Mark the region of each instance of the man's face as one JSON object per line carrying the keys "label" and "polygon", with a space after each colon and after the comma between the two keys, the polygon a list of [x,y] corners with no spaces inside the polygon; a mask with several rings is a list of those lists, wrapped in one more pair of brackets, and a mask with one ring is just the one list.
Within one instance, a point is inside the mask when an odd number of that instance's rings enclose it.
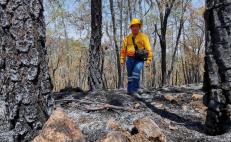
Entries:
{"label": "man's face", "polygon": [[135,24],[131,26],[131,30],[134,35],[137,35],[139,32],[140,28],[140,24]]}

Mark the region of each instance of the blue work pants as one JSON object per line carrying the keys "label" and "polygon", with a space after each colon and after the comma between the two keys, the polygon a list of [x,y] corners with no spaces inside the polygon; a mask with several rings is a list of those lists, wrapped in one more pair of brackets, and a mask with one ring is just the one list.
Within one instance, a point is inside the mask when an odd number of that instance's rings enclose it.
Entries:
{"label": "blue work pants", "polygon": [[139,88],[140,84],[140,78],[141,70],[143,69],[144,65],[144,61],[141,61],[131,57],[127,57],[126,63],[127,69],[128,81],[128,85],[127,89],[128,93],[130,93],[137,92]]}

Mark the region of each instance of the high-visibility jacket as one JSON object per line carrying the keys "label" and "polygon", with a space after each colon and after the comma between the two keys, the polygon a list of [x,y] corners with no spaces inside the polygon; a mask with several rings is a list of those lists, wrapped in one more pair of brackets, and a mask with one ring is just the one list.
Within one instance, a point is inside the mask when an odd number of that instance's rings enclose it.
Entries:
{"label": "high-visibility jacket", "polygon": [[[132,35],[133,37],[132,33],[130,34],[126,37],[125,38],[123,41],[120,53],[120,62],[123,63],[125,62],[126,56],[133,57],[135,53],[135,49],[132,39]],[[139,32],[135,38],[135,43],[137,44],[138,48],[146,49],[148,52],[148,57],[147,61],[151,62],[151,61],[153,57],[152,48],[149,41],[149,37],[145,34],[141,32]]]}

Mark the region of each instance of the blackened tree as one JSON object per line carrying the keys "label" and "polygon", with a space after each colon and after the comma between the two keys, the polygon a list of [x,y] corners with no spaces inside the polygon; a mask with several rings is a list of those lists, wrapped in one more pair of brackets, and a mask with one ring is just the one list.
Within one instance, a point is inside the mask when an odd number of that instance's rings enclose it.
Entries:
{"label": "blackened tree", "polygon": [[204,99],[204,104],[208,106],[206,122],[206,129],[208,134],[214,135],[221,134],[225,132],[229,129],[230,125],[231,111],[231,39],[231,24],[230,26],[231,18],[230,16],[231,12],[231,6],[229,0],[206,0],[206,10],[205,14],[206,30],[205,68],[204,79],[204,88],[207,93],[205,94]]}

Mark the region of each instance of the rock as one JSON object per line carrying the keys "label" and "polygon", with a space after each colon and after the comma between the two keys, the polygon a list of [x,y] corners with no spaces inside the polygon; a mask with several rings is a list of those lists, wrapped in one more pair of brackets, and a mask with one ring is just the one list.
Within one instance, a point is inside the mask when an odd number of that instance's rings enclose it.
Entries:
{"label": "rock", "polygon": [[82,142],[86,142],[85,137],[80,130],[73,120],[72,120],[65,114],[61,108],[57,108],[53,113],[45,124],[42,131],[33,141],[34,142],[64,142],[71,141]]}
{"label": "rock", "polygon": [[159,102],[152,102],[151,104],[158,108],[162,108],[163,106],[163,104]]}
{"label": "rock", "polygon": [[176,103],[177,101],[175,97],[171,95],[168,94],[164,96],[164,99],[172,103]]}
{"label": "rock", "polygon": [[167,125],[170,125],[171,121],[168,119],[167,119],[163,118],[165,119],[160,120]]}
{"label": "rock", "polygon": [[159,124],[159,126],[161,126],[163,128],[169,128],[169,127],[171,123],[172,122],[168,119],[163,118],[163,120],[162,118]]}
{"label": "rock", "polygon": [[176,126],[169,125],[169,129],[172,130],[177,130],[179,128]]}
{"label": "rock", "polygon": [[167,93],[163,95],[163,99],[168,102],[173,104],[182,105],[186,102],[189,102],[190,99],[188,99],[189,97],[189,95],[185,93]]}
{"label": "rock", "polygon": [[100,142],[130,142],[129,138],[124,134],[122,132],[116,131],[112,131],[114,132],[109,132],[111,133],[107,134],[106,138],[104,138],[103,140],[97,141]]}
{"label": "rock", "polygon": [[137,102],[136,104],[135,102],[134,108],[136,109],[140,108],[141,104]]}
{"label": "rock", "polygon": [[188,106],[184,105],[183,104],[182,109],[185,113],[188,109]]}
{"label": "rock", "polygon": [[177,93],[176,95],[175,93],[175,98],[176,98],[180,100],[186,95],[188,94],[185,93]]}
{"label": "rock", "polygon": [[130,142],[151,142],[142,134],[136,134],[138,135],[134,135],[130,137]]}
{"label": "rock", "polygon": [[160,128],[158,126],[153,120],[148,117],[143,117],[145,118],[139,119],[134,121],[133,123],[135,127],[136,129],[137,127],[138,132],[145,135],[145,137],[149,140],[158,140],[162,142],[166,142],[166,137],[162,132]]}
{"label": "rock", "polygon": [[205,113],[205,112],[207,108],[201,101],[197,101],[195,102],[191,102],[190,105],[197,111],[201,113]]}
{"label": "rock", "polygon": [[[154,121],[147,117],[144,118],[136,120],[133,122],[134,126],[131,132],[130,133],[123,128],[116,122],[112,119],[110,119],[107,123],[107,127],[109,130],[113,130],[113,131],[108,133],[104,138],[102,138],[96,142],[142,142],[150,142],[155,141],[166,142],[166,138],[164,134],[162,133],[160,129]],[[172,127],[173,129],[177,129],[178,128]]]}
{"label": "rock", "polygon": [[121,130],[122,130],[121,126],[118,124],[120,123],[118,123],[113,119],[109,119],[109,121],[107,123],[107,129],[116,130],[116,131]]}
{"label": "rock", "polygon": [[197,101],[198,100],[202,100],[203,99],[203,95],[199,94],[193,94],[192,96],[192,100]]}

